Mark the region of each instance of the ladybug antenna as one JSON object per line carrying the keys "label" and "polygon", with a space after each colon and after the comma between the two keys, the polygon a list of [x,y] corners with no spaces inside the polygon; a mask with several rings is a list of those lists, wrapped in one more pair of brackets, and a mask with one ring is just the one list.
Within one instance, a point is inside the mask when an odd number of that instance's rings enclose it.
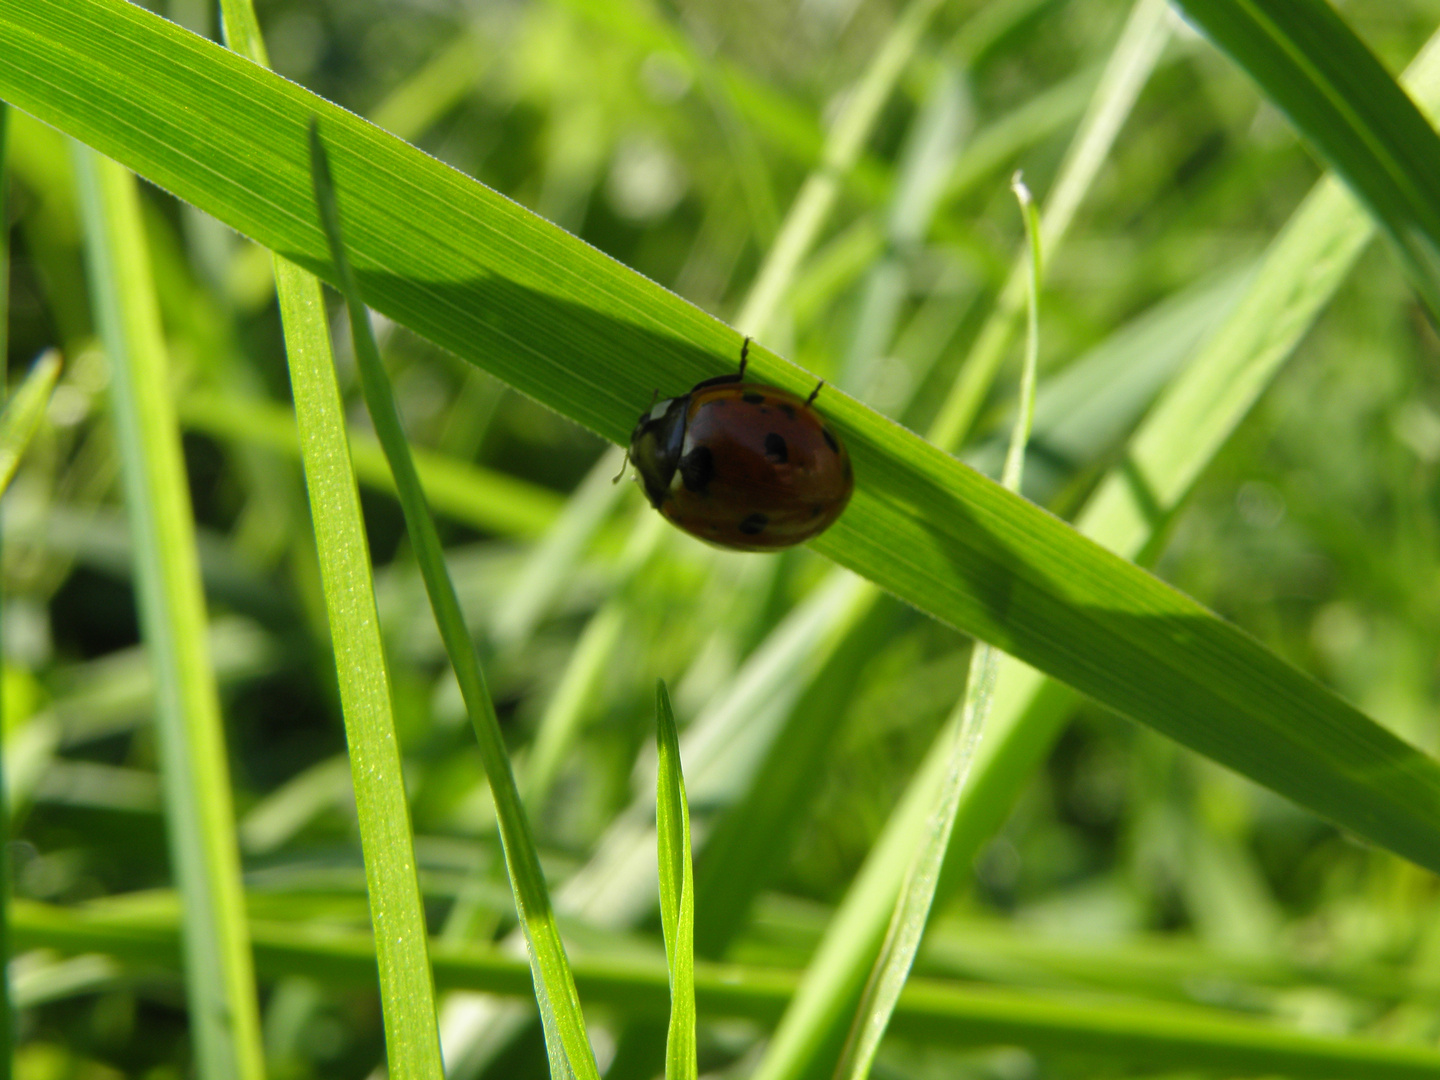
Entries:
{"label": "ladybug antenna", "polygon": [[747,336],[742,345],[738,377],[742,379],[748,362],[748,351],[752,338]]}
{"label": "ladybug antenna", "polygon": [[612,480],[612,484],[618,484],[625,474],[629,464],[629,453],[627,448],[625,453],[621,468],[619,472]]}
{"label": "ladybug antenna", "polygon": [[805,406],[808,407],[812,405],[817,396],[824,384],[823,378],[805,401]]}

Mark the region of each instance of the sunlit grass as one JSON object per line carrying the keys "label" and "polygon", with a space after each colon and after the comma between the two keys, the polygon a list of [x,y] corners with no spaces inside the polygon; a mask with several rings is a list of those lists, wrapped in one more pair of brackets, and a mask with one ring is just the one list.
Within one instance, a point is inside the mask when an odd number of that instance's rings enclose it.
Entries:
{"label": "sunlit grass", "polygon": [[[1435,1076],[1432,877],[1440,827],[1435,741],[1440,380],[1434,335],[1401,265],[1426,293],[1430,172],[1373,65],[1269,64],[1236,23],[1222,55],[1159,3],[1020,1],[778,6],[585,0],[449,11],[373,2],[227,4],[228,54],[202,5],[169,4],[170,25],[120,0],[0,0],[0,95],[29,111],[8,111],[10,385],[47,356],[1,425],[18,466],[4,498],[5,781],[13,825],[17,1076],[191,1074],[208,1030],[188,1013],[235,976],[186,974],[207,873],[171,863],[186,784],[234,800],[249,919],[210,933],[251,936],[267,1074],[288,1079],[434,1071],[435,1015],[448,1076],[545,1076],[534,969],[554,974],[562,937],[580,1006],[561,1034],[616,1079],[689,1073],[829,1076],[944,763],[975,632],[1031,664],[1005,658],[920,950],[876,1060],[876,1076]],[[122,487],[132,461],[91,275],[70,150],[40,117],[203,209],[142,184],[139,206],[187,473],[197,563],[209,620],[183,631],[217,686],[231,776],[182,762],[155,728],[169,691],[160,652],[139,649],[136,570],[156,549],[130,530],[163,502]],[[742,332],[755,333],[759,377],[804,393],[825,377],[820,405],[856,454],[856,503],[813,547],[773,557],[717,552],[671,530],[616,473],[620,445],[646,404],[732,367]],[[970,472],[912,432],[997,476],[1016,397],[1022,229],[1006,183],[1019,166],[1047,215],[1040,382],[1025,488],[1076,530]],[[305,127],[320,114],[348,242],[399,414],[379,441],[360,395],[358,349],[314,282],[231,229],[335,280],[314,200]],[[1402,71],[1436,27],[1426,6],[1341,12],[1387,70]],[[441,637],[425,593],[443,564],[454,587],[448,645],[483,666],[494,723],[486,762]],[[336,339],[329,417],[319,426],[285,368],[306,352],[277,309]],[[404,523],[378,443],[403,437],[436,520],[428,541]],[[533,970],[504,867],[524,814],[534,837],[519,906],[554,903]],[[1326,12],[1264,2],[1270,45],[1341,32]],[[350,492],[349,532],[307,503],[301,458]],[[367,907],[397,881],[428,941],[375,942],[397,913]],[[380,757],[343,732],[358,697],[395,720]],[[378,1007],[376,955],[438,999]],[[1318,157],[1371,184],[1358,202],[1321,173],[1301,138],[1315,136]],[[656,679],[668,685],[679,730],[655,752]],[[1406,84],[1423,111],[1440,97],[1428,55]],[[379,822],[394,866],[361,849]],[[1306,101],[1341,118],[1317,136]]]}

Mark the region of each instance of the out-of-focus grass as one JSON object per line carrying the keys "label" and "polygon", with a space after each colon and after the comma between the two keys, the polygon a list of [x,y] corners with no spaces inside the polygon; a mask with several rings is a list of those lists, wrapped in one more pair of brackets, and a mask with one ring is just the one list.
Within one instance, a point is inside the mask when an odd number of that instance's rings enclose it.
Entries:
{"label": "out-of-focus grass", "polygon": [[[581,485],[603,451],[594,437],[395,325],[381,323],[381,342],[411,438],[447,480],[443,540],[510,747],[525,790],[567,943],[598,961],[663,972],[653,867],[597,881],[597,841],[624,823],[648,829],[654,679],[668,680],[681,730],[731,706],[721,737],[686,765],[702,900],[707,836],[764,749],[754,744],[812,673],[781,668],[763,684],[745,662],[785,624],[794,658],[810,636],[848,631],[811,592],[826,565],[806,550],[779,557],[733,556],[660,532],[631,484],[608,506]],[[259,10],[277,71],[387,126],[720,317],[734,319],[851,86],[896,18],[894,4],[536,3],[457,13],[381,2],[283,2]],[[1023,992],[1090,991],[1256,1014],[1275,1025],[1420,1046],[1435,1037],[1425,960],[1436,945],[1430,877],[1141,729],[1083,705],[958,893],[942,897],[944,926],[917,963],[924,975],[980,977]],[[1435,745],[1436,480],[1440,435],[1436,340],[1388,251],[1373,249],[1207,474],[1160,555],[1160,573],[1419,746]],[[138,641],[104,368],[92,345],[69,163],[53,132],[12,112],[9,136],[15,261],[9,311],[11,380],[48,346],[63,348],[67,364],[5,504],[4,727],[17,819],[15,890],[21,898],[68,904],[168,887],[148,680],[132,649]],[[181,416],[239,810],[252,912],[310,938],[363,926],[363,885],[353,821],[312,537],[294,456],[266,425],[288,399],[266,254],[147,189],[147,222]],[[1128,4],[966,1],[940,7],[767,331],[764,343],[916,430],[927,429],[1003,284],[1020,232],[1006,182],[1017,164],[1043,199]],[[1212,275],[1261,253],[1318,174],[1315,161],[1242,73],[1190,31],[1180,27],[1052,263],[1042,329],[1041,427],[1030,465],[1060,507],[1080,506],[1152,399],[1185,365],[1146,353],[1145,326],[1165,326],[1165,342],[1203,339],[1231,296]],[[816,782],[778,849],[769,835],[729,838],[772,867],[754,910],[713,913],[736,928],[729,957],[798,972],[961,686],[968,642],[905,607],[884,600],[826,670],[835,690],[797,705],[824,710],[829,738],[804,759]],[[367,489],[364,502],[431,931],[472,944],[504,940],[511,928],[488,794],[391,497]],[[43,990],[22,1001],[19,1075],[63,1068],[185,1070],[190,1062],[177,983],[121,949],[115,965],[76,968],[37,950],[16,967]],[[267,1061],[273,1076],[364,1076],[383,1057],[373,989],[318,963],[261,968]],[[453,1012],[444,1035],[455,1075],[541,1075],[539,1027],[492,1028],[488,1046]],[[887,1073],[1009,1076],[1016,1050],[960,1049],[899,1026],[878,1059]],[[1394,72],[1433,30],[1433,11],[1409,1],[1343,14]],[[645,1076],[665,1044],[614,996],[595,1024],[615,1077]],[[895,220],[895,196],[944,122],[955,134],[927,224]],[[748,1061],[761,1029],[706,1017],[707,983],[698,997],[700,1070]],[[985,397],[967,454],[1009,426],[1014,363]],[[1037,1076],[1094,1076],[1058,1036],[1030,1036]],[[1046,381],[1062,391],[1064,436],[1045,440]],[[365,426],[343,340],[340,376],[354,426]],[[206,32],[204,6],[171,2],[167,15]],[[999,920],[1007,929],[981,957],[961,945]],[[1100,1049],[1118,1070],[1127,1059],[1123,1036]],[[571,531],[541,547],[552,520]]]}

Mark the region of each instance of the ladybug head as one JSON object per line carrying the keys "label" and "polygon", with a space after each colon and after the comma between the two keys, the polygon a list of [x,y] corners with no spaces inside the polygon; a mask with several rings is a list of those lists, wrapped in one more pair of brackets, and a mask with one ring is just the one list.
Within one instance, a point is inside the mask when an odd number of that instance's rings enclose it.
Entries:
{"label": "ladybug head", "polygon": [[650,503],[658,509],[666,498],[680,458],[684,437],[689,395],[660,401],[640,417],[631,437],[629,456],[636,468]]}

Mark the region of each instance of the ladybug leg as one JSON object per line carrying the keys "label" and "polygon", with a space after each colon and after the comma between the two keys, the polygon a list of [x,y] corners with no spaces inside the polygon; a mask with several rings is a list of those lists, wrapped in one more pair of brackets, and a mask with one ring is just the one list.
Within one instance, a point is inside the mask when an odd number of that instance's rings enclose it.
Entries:
{"label": "ladybug leg", "polygon": [[629,464],[629,453],[628,449],[625,453],[621,468],[619,472],[612,480],[612,484],[617,484],[624,476]]}
{"label": "ladybug leg", "polygon": [[752,338],[747,335],[742,346],[740,359],[739,378],[743,380],[744,373],[748,362],[748,351]]}
{"label": "ladybug leg", "polygon": [[817,396],[824,384],[823,378],[805,401],[805,406],[808,407],[812,405]]}

